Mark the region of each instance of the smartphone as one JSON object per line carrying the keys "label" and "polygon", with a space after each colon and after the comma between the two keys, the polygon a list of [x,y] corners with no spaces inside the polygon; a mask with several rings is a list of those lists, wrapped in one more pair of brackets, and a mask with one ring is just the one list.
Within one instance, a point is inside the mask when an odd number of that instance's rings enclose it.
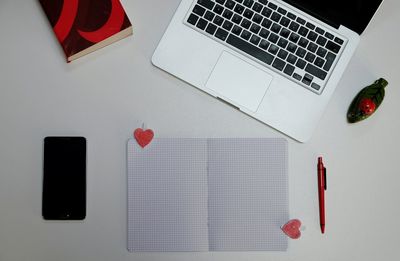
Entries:
{"label": "smartphone", "polygon": [[83,220],[86,216],[86,139],[83,137],[46,137],[44,142],[43,186],[42,207],[42,215],[45,220]]}

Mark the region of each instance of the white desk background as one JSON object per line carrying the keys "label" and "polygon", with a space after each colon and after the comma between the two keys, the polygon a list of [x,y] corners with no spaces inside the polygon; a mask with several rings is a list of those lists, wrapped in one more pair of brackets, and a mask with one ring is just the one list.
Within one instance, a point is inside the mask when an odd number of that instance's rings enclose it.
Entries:
{"label": "white desk background", "polygon": [[[278,132],[256,121],[151,65],[150,59],[180,0],[126,0],[122,1],[134,27],[134,35],[69,64],[65,62],[63,54],[37,1],[0,0],[0,257],[0,261],[133,260],[325,260],[400,260],[399,242],[400,228],[400,173],[399,169],[400,133],[400,93],[399,48],[395,40],[400,41],[400,1],[386,0],[370,25],[363,35],[359,46],[311,140],[303,145],[289,138],[289,184],[291,217],[301,219],[306,227],[300,240],[290,240],[288,252],[216,252],[194,253],[129,253],[126,249],[126,192],[126,143],[133,130],[144,122],[160,137],[286,137]],[[88,140],[87,201],[87,219],[83,222],[45,222],[41,216],[43,138],[49,135],[84,135]],[[359,90],[381,76],[389,81],[386,98],[376,114],[368,120],[350,126],[346,121],[346,111],[352,99]],[[320,234],[317,193],[316,157],[323,154],[328,171],[328,190],[326,194],[327,218],[326,235]]]}

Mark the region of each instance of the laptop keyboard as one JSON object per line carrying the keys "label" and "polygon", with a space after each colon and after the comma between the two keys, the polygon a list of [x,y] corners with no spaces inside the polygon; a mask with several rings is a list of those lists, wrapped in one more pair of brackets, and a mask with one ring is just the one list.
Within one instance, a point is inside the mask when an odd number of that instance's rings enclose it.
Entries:
{"label": "laptop keyboard", "polygon": [[345,41],[339,37],[325,30],[303,17],[298,16],[291,11],[275,2],[264,0],[196,0],[186,19],[187,24],[216,40],[238,49],[256,59],[267,67],[317,93],[321,93],[332,70]]}

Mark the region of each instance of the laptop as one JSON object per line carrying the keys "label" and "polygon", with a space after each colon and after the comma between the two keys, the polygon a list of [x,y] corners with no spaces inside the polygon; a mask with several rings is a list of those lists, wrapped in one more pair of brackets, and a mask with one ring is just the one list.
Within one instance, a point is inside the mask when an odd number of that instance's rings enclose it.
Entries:
{"label": "laptop", "polygon": [[301,142],[309,140],[321,117],[338,83],[360,40],[360,36],[381,4],[382,0],[338,0],[332,1],[308,0],[290,0],[278,1],[256,0],[182,0],[152,57],[152,63],[158,67],[222,101],[240,111]]}

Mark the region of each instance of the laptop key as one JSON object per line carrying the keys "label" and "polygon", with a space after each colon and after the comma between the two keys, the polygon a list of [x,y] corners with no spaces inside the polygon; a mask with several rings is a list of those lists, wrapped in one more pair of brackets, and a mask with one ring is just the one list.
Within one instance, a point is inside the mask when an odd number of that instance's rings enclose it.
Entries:
{"label": "laptop key", "polygon": [[317,57],[314,62],[314,66],[315,64],[316,66],[321,68],[325,62],[325,60],[319,57]]}
{"label": "laptop key", "polygon": [[245,29],[249,29],[249,28],[251,24],[251,22],[249,20],[245,19],[244,18],[241,24],[241,26],[245,28]]}
{"label": "laptop key", "polygon": [[[209,0],[199,0],[196,2],[200,5],[205,7],[206,8],[211,10],[211,8],[212,10],[215,4],[213,1]],[[229,1],[231,0],[227,0]]]}
{"label": "laptop key", "polygon": [[260,24],[263,19],[263,17],[261,15],[257,14],[255,14],[252,20],[253,21],[259,24]]}
{"label": "laptop key", "polygon": [[309,22],[307,22],[306,25],[306,27],[312,30],[316,29],[315,28],[315,25],[314,25]]}
{"label": "laptop key", "polygon": [[204,17],[206,20],[211,21],[214,19],[215,14],[209,11],[207,11]]}
{"label": "laptop key", "polygon": [[306,64],[306,61],[302,60],[303,59],[298,59],[296,63],[296,66],[301,69],[304,69]]}
{"label": "laptop key", "polygon": [[335,53],[338,53],[340,49],[340,46],[337,44],[331,41],[328,41],[328,42],[325,47],[326,48],[331,51]]}
{"label": "laptop key", "polygon": [[269,35],[269,31],[263,28],[262,28],[259,34],[262,38],[266,39]]}
{"label": "laptop key", "polygon": [[289,26],[289,29],[295,32],[297,31],[300,26],[299,24],[293,21],[292,21]]}
{"label": "laptop key", "polygon": [[262,24],[261,25],[266,28],[269,29],[272,23],[272,21],[266,18],[264,18]]}
{"label": "laptop key", "polygon": [[198,5],[195,5],[193,9],[193,13],[194,13],[200,16],[203,16],[206,10],[206,9]]}
{"label": "laptop key", "polygon": [[269,2],[266,0],[258,0],[258,2],[263,3],[261,4],[265,5]]}
{"label": "laptop key", "polygon": [[281,71],[282,71],[286,64],[284,61],[278,58],[275,58],[275,59],[272,65],[273,67]]}
{"label": "laptop key", "polygon": [[269,2],[268,4],[268,8],[269,7],[274,10],[278,9],[277,8],[277,5],[273,4],[275,3]]}
{"label": "laptop key", "polygon": [[234,9],[235,12],[239,14],[242,14],[245,8],[245,7],[239,4],[237,4]]}
{"label": "laptop key", "polygon": [[311,63],[313,62],[316,56],[313,54],[309,52],[308,52],[305,57],[305,60]]}
{"label": "laptop key", "polygon": [[248,7],[250,8],[253,4],[255,2],[252,0],[244,0],[243,4]]}
{"label": "laptop key", "polygon": [[196,26],[197,27],[202,30],[204,30],[206,27],[208,23],[205,19],[201,18],[200,18]]}
{"label": "laptop key", "polygon": [[289,40],[295,43],[297,43],[298,39],[299,41],[300,36],[298,34],[294,33],[292,33],[289,38]]}
{"label": "laptop key", "polygon": [[296,56],[297,55],[302,58],[305,56],[307,51],[304,49],[300,47],[299,47],[296,52]]}
{"label": "laptop key", "polygon": [[235,2],[231,0],[227,0],[225,4],[225,8],[226,7],[232,10],[234,8],[235,4]]}
{"label": "laptop key", "polygon": [[278,52],[279,48],[280,47],[275,46],[277,45],[271,44],[268,50],[270,53],[275,54]]}
{"label": "laptop key", "polygon": [[220,16],[216,15],[213,21],[213,23],[219,26],[221,26],[224,21],[224,19]]}
{"label": "laptop key", "polygon": [[187,22],[193,25],[196,25],[197,20],[198,22],[199,17],[197,15],[193,14],[191,14],[188,19]]}
{"label": "laptop key", "polygon": [[232,23],[233,22],[237,24],[240,24],[241,20],[242,22],[242,17],[240,15],[236,14],[234,14],[232,19]]}
{"label": "laptop key", "polygon": [[260,44],[259,45],[262,49],[267,50],[267,48],[268,48],[270,43],[269,42],[265,40],[261,40]]}
{"label": "laptop key", "polygon": [[280,7],[276,10],[281,14],[284,15],[286,15],[287,11],[284,9]]}
{"label": "laptop key", "polygon": [[225,0],[216,0],[216,2],[222,5],[225,3]]}
{"label": "laptop key", "polygon": [[309,74],[305,74],[302,80],[303,83],[307,85],[310,85],[313,79],[313,76]]}
{"label": "laptop key", "polygon": [[250,28],[250,31],[256,34],[258,34],[259,30],[260,32],[261,27],[258,25],[253,23]]}
{"label": "laptop key", "polygon": [[321,69],[309,63],[308,63],[306,67],[305,66],[305,71],[318,78],[322,80],[325,80],[327,73]]}
{"label": "laptop key", "polygon": [[301,37],[298,43],[300,46],[306,48],[309,42],[308,40],[303,37]]}
{"label": "laptop key", "polygon": [[266,16],[264,17],[268,17],[272,14],[272,10],[270,8],[266,7],[264,7],[262,11],[262,15]]}
{"label": "laptop key", "polygon": [[224,9],[221,5],[217,4],[214,8],[214,10],[213,11],[218,14],[223,14],[221,13],[225,10]]}
{"label": "laptop key", "polygon": [[286,51],[282,49],[280,49],[277,56],[282,59],[285,60],[289,53]]}
{"label": "laptop key", "polygon": [[326,44],[327,40],[328,39],[322,36],[319,36],[316,42],[320,45],[323,46]]}
{"label": "laptop key", "polygon": [[235,25],[232,30],[232,34],[233,33],[239,36],[242,30],[242,28],[236,25]]}
{"label": "laptop key", "polygon": [[252,35],[251,40],[250,38],[250,42],[256,45],[258,45],[259,41],[260,43],[261,38],[256,35]]}
{"label": "laptop key", "polygon": [[294,20],[296,19],[296,15],[290,12],[286,15],[291,19]]}
{"label": "laptop key", "polygon": [[295,69],[295,67],[293,65],[287,64],[283,72],[288,75],[291,76],[293,73]]}
{"label": "laptop key", "polygon": [[213,35],[217,28],[217,26],[213,24],[209,23],[206,29],[206,32],[212,35]]}
{"label": "laptop key", "polygon": [[330,52],[326,55],[325,60],[326,58],[326,62],[323,68],[324,70],[329,71],[336,57],[337,56]]}
{"label": "laptop key", "polygon": [[305,20],[299,17],[297,17],[296,21],[301,24],[303,25],[307,22]]}
{"label": "laptop key", "polygon": [[314,82],[312,82],[311,87],[316,90],[318,91],[320,89],[320,85],[319,85]]}
{"label": "laptop key", "polygon": [[334,41],[340,45],[341,45],[345,42],[343,40],[337,37],[335,37]]}
{"label": "laptop key", "polygon": [[287,44],[288,44],[288,40],[284,39],[285,38],[280,38],[277,44],[278,44],[278,46],[282,48],[286,48]]}
{"label": "laptop key", "polygon": [[307,36],[307,40],[308,39],[312,41],[315,41],[316,40],[318,36],[317,33],[316,33],[312,31],[311,30]]}
{"label": "laptop key", "polygon": [[271,33],[268,39],[270,42],[275,43],[278,41],[279,37],[279,36],[273,33]]}
{"label": "laptop key", "polygon": [[290,20],[288,18],[284,17],[282,17],[280,21],[280,23],[281,25],[286,27],[290,24]]}
{"label": "laptop key", "polygon": [[253,10],[257,12],[261,12],[261,11],[263,8],[263,6],[259,3],[255,3],[252,8]]}
{"label": "laptop key", "polygon": [[280,20],[281,16],[279,13],[275,12],[273,12],[273,14],[271,16],[271,20],[276,21],[274,22],[278,22]]}
{"label": "laptop key", "polygon": [[272,63],[274,56],[266,52],[239,38],[234,35],[230,34],[227,39],[227,43],[228,43],[235,47],[252,56],[269,65]]}
{"label": "laptop key", "polygon": [[296,73],[294,73],[293,76],[293,78],[299,81],[301,81],[302,77],[302,76]]}
{"label": "laptop key", "polygon": [[276,23],[274,23],[271,27],[271,31],[276,32],[274,33],[278,33],[280,31],[281,27],[281,26]]}
{"label": "laptop key", "polygon": [[295,55],[291,54],[290,53],[287,59],[287,62],[293,64],[295,64],[297,59],[297,57]]}
{"label": "laptop key", "polygon": [[215,34],[216,37],[224,41],[225,41],[229,33],[225,30],[220,28],[219,27]]}
{"label": "laptop key", "polygon": [[317,55],[323,58],[324,58],[327,52],[327,50],[325,48],[321,47],[319,47],[317,51]]}
{"label": "laptop key", "polygon": [[307,50],[309,50],[311,52],[315,52],[317,50],[318,46],[315,44],[311,42],[310,42],[307,48]]}
{"label": "laptop key", "polygon": [[318,27],[315,29],[316,32],[322,35],[324,35],[325,32],[322,28]]}
{"label": "laptop key", "polygon": [[325,31],[325,35],[328,39],[333,40],[334,39],[334,35],[330,34],[332,33],[326,32]]}
{"label": "laptop key", "polygon": [[223,17],[227,19],[231,19],[232,15],[233,17],[233,12],[227,9],[223,12]]}
{"label": "laptop key", "polygon": [[305,36],[304,37],[308,34],[309,30],[303,26],[301,26],[298,32],[301,36]]}
{"label": "laptop key", "polygon": [[294,44],[290,42],[287,47],[286,49],[290,52],[293,53],[296,51],[297,46]]}
{"label": "laptop key", "polygon": [[243,30],[241,35],[241,39],[242,38],[246,40],[250,39],[251,33],[249,31],[245,30]]}
{"label": "laptop key", "polygon": [[229,21],[226,20],[223,24],[222,27],[227,30],[230,31],[233,26],[233,23]]}
{"label": "laptop key", "polygon": [[252,10],[248,9],[246,9],[243,14],[243,16],[249,19],[251,19],[254,13]]}

